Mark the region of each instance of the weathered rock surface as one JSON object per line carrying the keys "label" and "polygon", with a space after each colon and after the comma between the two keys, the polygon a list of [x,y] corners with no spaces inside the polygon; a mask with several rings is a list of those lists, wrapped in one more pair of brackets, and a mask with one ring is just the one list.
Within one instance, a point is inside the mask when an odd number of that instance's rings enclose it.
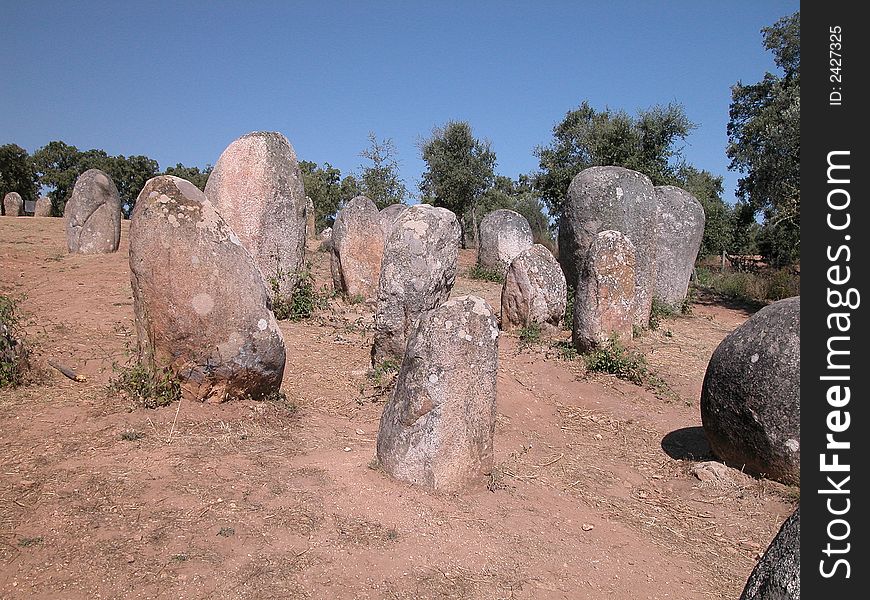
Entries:
{"label": "weathered rock surface", "polygon": [[374,202],[363,196],[357,196],[348,202],[337,214],[331,235],[331,270],[335,289],[350,297],[361,297],[366,301],[376,301],[384,248],[384,235],[379,212]]}
{"label": "weathered rock surface", "polygon": [[117,251],[120,241],[121,204],[118,190],[110,176],[98,169],[89,169],[80,175],[76,181],[70,198],[66,203],[64,210],[67,243],[69,252],[87,254],[108,253]]}
{"label": "weathered rock surface", "polygon": [[446,301],[454,284],[460,239],[460,226],[455,214],[446,209],[423,204],[410,207],[398,217],[392,233],[386,240],[379,285],[372,359],[373,366],[388,360],[400,362],[405,353],[406,338],[418,316]]}
{"label": "weathered rock surface", "polygon": [[43,196],[38,198],[35,205],[34,216],[39,217],[51,217],[53,212],[51,199],[47,197]]}
{"label": "weathered rock surface", "polygon": [[739,600],[800,600],[800,506],[794,512],[785,522],[759,562],[752,572],[741,595]]}
{"label": "weathered rock surface", "polygon": [[565,312],[567,297],[567,288],[564,275],[558,263],[548,249],[542,245],[535,244],[514,258],[507,271],[501,297],[501,328],[505,331],[520,329],[533,324],[544,327],[549,326],[558,327]]}
{"label": "weathered rock surface", "polygon": [[22,198],[18,192],[7,192],[3,199],[3,205],[4,215],[13,217],[22,216],[24,213],[24,203]]}
{"label": "weathered rock surface", "polygon": [[435,490],[453,491],[482,480],[491,471],[493,462],[493,439],[496,411],[496,380],[498,357],[498,327],[492,308],[482,299],[472,295],[452,299],[433,310],[423,313],[410,337],[398,377],[395,393],[385,407],[381,420],[377,443],[377,456],[385,471],[395,478]]}
{"label": "weathered rock surface", "polygon": [[180,380],[184,398],[215,402],[244,397],[262,399],[278,392],[285,366],[285,351],[282,336],[269,306],[270,298],[264,281],[251,256],[209,200],[191,182],[172,176],[160,176],[147,181],[134,207],[130,229],[130,265],[140,360],[156,374],[167,368]]}
{"label": "weathered rock surface", "polygon": [[590,246],[578,279],[573,314],[574,319],[572,335],[574,344],[579,352],[588,352],[615,334],[624,340],[631,339],[636,312],[636,259],[634,246],[628,237],[617,231],[609,230],[598,233]]}
{"label": "weathered rock surface", "polygon": [[484,216],[479,225],[478,250],[478,265],[485,269],[494,270],[504,275],[515,257],[532,246],[534,242],[531,228],[526,218],[514,211],[506,209],[499,209],[490,212]]}
{"label": "weathered rock surface", "polygon": [[386,238],[391,234],[396,221],[401,214],[408,209],[407,205],[400,203],[396,203],[387,206],[380,210],[380,214],[381,226]]}
{"label": "weathered rock surface", "polygon": [[622,167],[599,166],[585,169],[575,176],[569,187],[563,216],[560,220],[559,241],[559,259],[569,285],[577,287],[577,278],[582,269],[590,246],[598,233],[605,230],[616,230],[628,237],[634,246],[636,261],[636,325],[647,328],[655,284],[655,257],[657,218],[657,202],[654,186],[646,175]]}
{"label": "weathered rock surface", "polygon": [[658,203],[658,226],[656,238],[656,282],[654,296],[673,308],[679,308],[686,298],[689,282],[703,237],[705,221],[704,209],[698,200],[688,192],[675,186],[656,186],[655,190]]}
{"label": "weathered rock surface", "polygon": [[294,150],[285,136],[277,132],[254,132],[245,135],[231,143],[223,152],[209,177],[205,190],[206,195],[252,256],[265,279],[270,285],[275,282],[279,293],[287,298],[291,295],[304,259],[307,203],[301,174]]}
{"label": "weathered rock surface", "polygon": [[702,423],[714,455],[730,466],[785,483],[800,485],[800,297],[792,297],[766,306],[727,336],[715,350],[709,362],[704,379],[700,404]]}

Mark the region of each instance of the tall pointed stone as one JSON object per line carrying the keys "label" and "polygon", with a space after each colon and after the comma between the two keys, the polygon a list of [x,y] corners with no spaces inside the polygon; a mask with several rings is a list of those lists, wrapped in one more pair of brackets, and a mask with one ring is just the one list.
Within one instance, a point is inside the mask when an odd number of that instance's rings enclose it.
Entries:
{"label": "tall pointed stone", "polygon": [[656,282],[654,296],[671,307],[679,308],[686,298],[690,279],[704,234],[705,216],[704,209],[698,200],[688,192],[675,186],[657,186],[655,190],[659,208],[658,228],[656,238]]}
{"label": "tall pointed stone", "polygon": [[357,297],[367,301],[375,301],[377,297],[382,260],[384,252],[384,233],[381,227],[380,214],[374,202],[364,196],[357,196],[348,202],[337,214],[331,235],[331,270],[335,289],[350,297]]}
{"label": "tall pointed stone", "polygon": [[654,186],[647,176],[626,168],[611,166],[598,166],[585,169],[575,176],[569,187],[559,230],[559,258],[569,286],[576,286],[578,274],[582,272],[589,248],[599,232],[606,230],[616,230],[627,236],[634,246],[636,259],[636,315],[633,323],[643,327],[648,326],[653,294],[655,287],[655,257],[657,221],[657,201]]}
{"label": "tall pointed stone", "polygon": [[578,351],[585,352],[594,348],[614,335],[624,340],[631,339],[636,311],[636,264],[635,249],[628,237],[617,231],[609,230],[597,234],[589,249],[578,278],[578,286],[575,293],[573,332],[573,342]]}
{"label": "tall pointed stone", "polygon": [[447,209],[420,204],[408,208],[397,218],[392,231],[386,242],[379,283],[372,362],[377,365],[387,360],[400,362],[405,353],[405,344],[415,320],[424,312],[432,309],[446,301],[454,284],[460,240],[460,226],[455,214]]}
{"label": "tall pointed stone", "polygon": [[395,393],[384,408],[377,440],[377,456],[382,467],[391,477],[435,490],[455,491],[475,482],[481,482],[493,467],[493,439],[496,411],[496,384],[498,357],[498,325],[492,309],[483,299],[473,296],[464,296],[450,300],[433,310],[423,313],[409,339],[397,380]]}
{"label": "tall pointed stone", "polygon": [[252,258],[233,231],[199,189],[186,180],[171,176],[157,176],[146,183],[136,202],[130,226],[130,270],[140,359],[151,372],[159,375],[166,370],[179,379],[184,398],[214,402],[246,397],[261,399],[279,392],[285,363],[285,351],[282,336],[269,306],[270,298],[264,281]]}
{"label": "tall pointed stone", "polygon": [[205,194],[251,255],[268,284],[274,284],[282,296],[290,296],[304,261],[306,226],[306,200],[301,173],[294,150],[285,136],[277,132],[254,132],[245,135],[231,143],[222,153],[207,182]]}
{"label": "tall pointed stone", "polygon": [[115,184],[109,175],[98,169],[88,169],[77,178],[70,199],[65,203],[64,214],[68,249],[70,253],[93,254],[114,252],[118,250],[120,239],[121,205],[119,193]]}
{"label": "tall pointed stone", "polygon": [[486,214],[481,221],[479,226],[478,249],[478,265],[483,268],[497,272],[504,275],[514,258],[533,245],[533,234],[530,226],[526,218],[517,212],[506,209],[497,209]]}

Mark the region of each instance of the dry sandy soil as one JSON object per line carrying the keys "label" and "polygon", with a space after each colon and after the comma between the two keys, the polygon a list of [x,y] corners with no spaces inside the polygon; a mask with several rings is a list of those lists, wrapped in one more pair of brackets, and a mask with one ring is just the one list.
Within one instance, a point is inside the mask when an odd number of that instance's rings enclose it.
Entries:
{"label": "dry sandy soil", "polygon": [[[431,494],[389,479],[373,462],[378,424],[386,397],[369,372],[372,312],[336,300],[308,321],[282,323],[288,357],[283,386],[289,403],[176,404],[149,410],[108,389],[114,365],[127,363],[133,336],[125,222],[120,252],[101,256],[67,255],[61,219],[1,218],[0,223],[0,293],[21,297],[40,378],[31,385],[0,393],[0,598],[277,598],[644,599],[737,598],[756,561],[796,503],[799,491],[732,471],[733,481],[702,482],[689,472],[697,461],[711,458],[700,425],[699,398],[706,362],[719,341],[750,314],[709,300],[694,305],[692,316],[671,318],[634,341],[666,386],[648,390],[607,376],[585,374],[581,359],[566,360],[549,342],[527,347],[507,333],[500,338],[495,468],[487,485],[460,495]],[[498,308],[500,285],[459,277],[453,294],[477,293]],[[319,284],[328,285],[328,253],[309,253]],[[76,383],[45,365],[52,358],[88,377]],[[474,254],[462,251],[460,273],[473,264]]]}

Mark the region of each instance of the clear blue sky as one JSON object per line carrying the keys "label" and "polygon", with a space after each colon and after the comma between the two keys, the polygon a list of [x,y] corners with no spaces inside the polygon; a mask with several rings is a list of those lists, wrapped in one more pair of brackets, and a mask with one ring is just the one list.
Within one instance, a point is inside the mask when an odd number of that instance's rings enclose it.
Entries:
{"label": "clear blue sky", "polygon": [[656,104],[681,103],[698,128],[689,136],[683,153],[691,164],[726,177],[726,200],[731,201],[738,174],[728,172],[725,152],[730,88],[736,81],[754,82],[775,68],[771,54],[763,50],[760,29],[799,9],[798,0],[738,1],[455,2],[451,1],[243,2],[51,2],[0,0],[0,144],[14,142],[32,152],[52,140],[62,140],[81,149],[100,148],[111,154],[144,154],[159,161],[161,169],[179,162],[202,167],[214,163],[230,141],[253,130],[275,130],[286,134],[301,159],[331,163],[345,174],[358,169],[369,130],[396,143],[404,180],[414,190],[424,168],[416,142],[449,119],[469,121],[477,137],[489,139],[498,158],[497,172],[512,177],[536,169],[533,147],[550,142],[552,127],[585,98],[596,108],[624,109],[631,114]]}

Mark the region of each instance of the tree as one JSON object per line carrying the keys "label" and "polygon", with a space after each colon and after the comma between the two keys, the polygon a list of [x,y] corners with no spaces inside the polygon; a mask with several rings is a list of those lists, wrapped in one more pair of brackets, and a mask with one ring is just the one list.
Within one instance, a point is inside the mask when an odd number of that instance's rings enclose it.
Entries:
{"label": "tree", "polygon": [[585,99],[579,107],[568,112],[563,120],[554,127],[551,145],[535,148],[535,154],[539,159],[540,171],[534,175],[534,183],[550,210],[550,214],[558,218],[571,181],[581,170],[593,166],[621,166],[647,174],[655,185],[677,184],[677,171],[682,163],[682,149],[676,146],[678,142],[685,139],[695,126],[687,117],[681,104],[670,104],[639,111],[637,117],[632,117],[623,111],[612,111],[608,108],[597,112]]}
{"label": "tree", "polygon": [[181,163],[177,163],[174,167],[168,167],[162,174],[176,176],[191,182],[200,189],[204,191],[207,181],[213,169],[213,165],[208,165],[202,170],[197,166],[189,167],[185,166]]}
{"label": "tree", "polygon": [[727,154],[731,161],[729,169],[747,174],[738,181],[737,194],[752,214],[762,213],[764,222],[760,248],[767,261],[778,267],[799,259],[800,199],[800,18],[797,12],[778,21],[774,25],[762,29],[764,48],[773,52],[776,64],[782,72],[782,76],[766,73],[761,82],[745,85],[739,82],[732,87]]}
{"label": "tree", "polygon": [[389,205],[403,202],[408,195],[407,189],[399,175],[399,164],[396,158],[396,150],[391,138],[378,141],[374,133],[368,133],[369,147],[361,152],[360,156],[367,159],[371,162],[370,166],[360,167],[359,185],[363,194],[374,202],[380,210]]}
{"label": "tree", "polygon": [[[0,206],[7,192],[17,192],[24,202],[35,201],[38,193],[37,176],[33,162],[27,150],[13,143],[0,146]],[[1,205],[0,210],[4,210]]]}
{"label": "tree", "polygon": [[734,212],[731,206],[725,203],[722,198],[723,190],[723,177],[713,175],[705,170],[700,170],[688,165],[683,165],[678,172],[678,177],[680,181],[678,185],[693,195],[701,204],[705,213],[705,226],[699,256],[720,256],[722,252],[733,253],[734,233]]}
{"label": "tree", "polygon": [[122,206],[128,207],[128,214],[132,211],[139,194],[147,181],[158,174],[159,168],[158,162],[145,156],[139,155],[126,157],[119,155],[108,159],[103,170],[110,175],[118,189]]}
{"label": "tree", "polygon": [[79,171],[80,153],[75,146],[68,145],[61,141],[51,141],[33,154],[33,162],[39,178],[40,185],[52,188],[47,194],[51,200],[54,214],[61,215],[78,176],[83,171]]}
{"label": "tree", "polygon": [[555,244],[552,236],[550,219],[547,215],[539,193],[534,187],[530,177],[521,174],[516,182],[507,176],[496,175],[492,186],[484,193],[478,206],[480,218],[493,210],[502,209],[509,209],[519,213],[528,221],[532,230],[534,242],[547,246],[551,251],[555,251]]}
{"label": "tree", "polygon": [[462,121],[450,121],[443,126],[433,129],[431,136],[420,144],[421,153],[426,165],[420,186],[424,201],[451,210],[459,217],[463,232],[463,239],[466,247],[477,228],[478,206],[485,191],[492,186],[495,179],[494,172],[496,157],[488,141],[481,141],[474,138],[470,124]]}
{"label": "tree", "polygon": [[346,201],[360,194],[360,186],[352,175],[347,176],[342,180],[340,170],[326,163],[320,168],[315,162],[307,161],[300,161],[299,166],[302,173],[304,186],[306,195],[311,198],[315,208],[315,227],[318,231],[332,226],[337,212]]}

